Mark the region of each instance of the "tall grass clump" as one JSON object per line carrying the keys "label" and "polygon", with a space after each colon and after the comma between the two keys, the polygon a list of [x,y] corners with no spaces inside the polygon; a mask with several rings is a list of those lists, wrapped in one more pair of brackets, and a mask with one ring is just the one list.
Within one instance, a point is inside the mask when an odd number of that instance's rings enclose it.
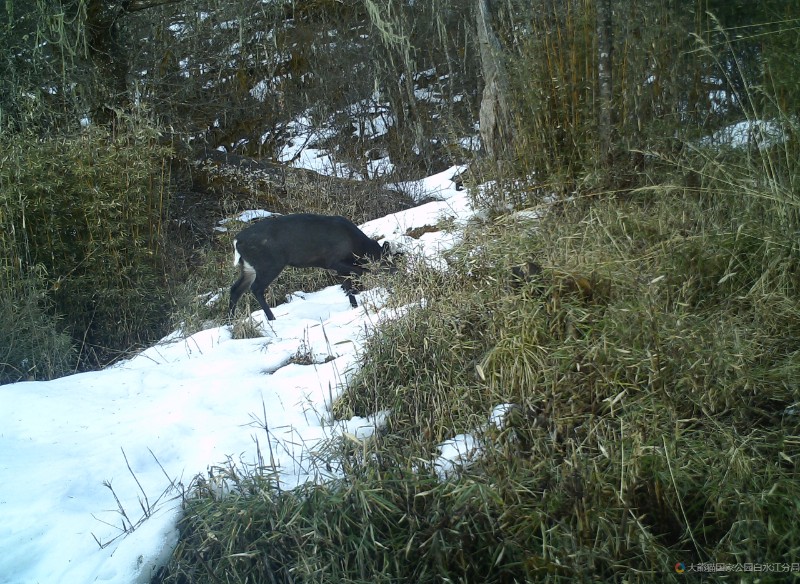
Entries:
{"label": "tall grass clump", "polygon": [[[780,220],[795,203],[788,192],[780,202],[743,189],[738,197],[712,189],[712,178],[702,193],[664,188],[608,200],[582,201],[554,212],[536,229],[511,238],[506,225],[481,237],[490,269],[467,293],[448,287],[438,301],[429,300],[424,310],[389,326],[389,335],[376,338],[357,381],[345,395],[353,410],[391,408],[390,428],[402,437],[420,436],[414,454],[435,452],[436,440],[469,430],[498,403],[516,404],[509,439],[466,474],[462,482],[486,481],[494,485],[513,484],[502,505],[515,529],[497,532],[497,546],[516,536],[528,560],[515,574],[520,581],[538,575],[558,582],[558,571],[531,573],[532,566],[558,565],[573,578],[668,582],[675,563],[790,561],[800,547],[800,532],[792,522],[800,496],[798,484],[800,373],[799,248],[791,236],[798,228]],[[541,264],[542,272],[517,289],[500,268],[525,259],[524,252]]]}
{"label": "tall grass clump", "polygon": [[[0,247],[3,251],[4,293],[11,298],[24,297],[31,281],[40,287],[35,293],[56,329],[66,331],[78,348],[81,368],[107,363],[122,352],[159,334],[168,313],[162,252],[164,223],[168,200],[163,148],[158,146],[156,133],[142,122],[131,119],[128,126],[112,131],[92,127],[73,135],[40,139],[25,132],[0,136],[5,154],[0,166]],[[19,330],[12,321],[8,323],[10,330]]]}

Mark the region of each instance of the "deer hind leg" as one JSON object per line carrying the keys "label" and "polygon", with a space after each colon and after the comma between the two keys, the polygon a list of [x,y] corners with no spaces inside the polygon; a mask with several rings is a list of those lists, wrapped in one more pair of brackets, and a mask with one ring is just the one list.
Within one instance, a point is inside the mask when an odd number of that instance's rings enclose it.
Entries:
{"label": "deer hind leg", "polygon": [[255,279],[252,282],[251,289],[268,320],[275,320],[275,317],[265,300],[265,295],[266,289],[277,277],[281,273],[283,266],[275,268],[271,267],[256,273]]}

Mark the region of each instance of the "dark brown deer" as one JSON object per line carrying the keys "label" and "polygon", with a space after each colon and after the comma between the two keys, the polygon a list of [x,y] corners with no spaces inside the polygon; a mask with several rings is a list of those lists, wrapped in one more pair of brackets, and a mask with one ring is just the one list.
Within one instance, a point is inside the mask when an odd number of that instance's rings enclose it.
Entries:
{"label": "dark brown deer", "polygon": [[286,266],[302,268],[316,267],[336,271],[343,279],[342,285],[353,307],[358,306],[354,295],[358,292],[352,280],[353,275],[359,276],[366,271],[366,265],[371,261],[389,262],[392,255],[388,241],[382,246],[362,232],[357,226],[344,217],[309,214],[304,213],[270,217],[245,229],[237,235],[234,241],[234,263],[240,267],[240,276],[230,289],[229,317],[233,317],[235,306],[248,287],[254,294],[269,321],[275,318],[264,298],[266,289]]}

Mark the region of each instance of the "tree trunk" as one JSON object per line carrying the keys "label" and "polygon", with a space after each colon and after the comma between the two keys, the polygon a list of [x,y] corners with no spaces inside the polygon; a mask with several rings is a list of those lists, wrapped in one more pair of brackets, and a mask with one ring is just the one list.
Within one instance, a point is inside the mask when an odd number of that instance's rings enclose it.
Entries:
{"label": "tree trunk", "polygon": [[91,94],[90,108],[93,124],[106,125],[115,121],[115,110],[125,109],[128,103],[127,84],[128,63],[125,49],[120,41],[114,5],[107,6],[103,0],[90,0],[86,7],[86,36],[89,55],[96,77],[95,86]]}
{"label": "tree trunk", "polygon": [[596,0],[596,32],[598,56],[598,78],[599,108],[597,120],[598,124],[598,136],[599,162],[603,165],[611,164],[612,156],[612,134],[614,121],[612,107],[613,92],[612,61],[613,42],[612,33],[612,13],[611,0]]}
{"label": "tree trunk", "polygon": [[123,0],[119,2],[110,2],[106,0],[86,0],[86,36],[89,58],[94,69],[95,78],[89,104],[93,123],[104,125],[114,124],[118,111],[129,109],[130,101],[127,75],[129,70],[128,54],[129,48],[124,45],[121,32],[121,19],[128,14],[180,1],[178,0]]}
{"label": "tree trunk", "polygon": [[484,80],[484,87],[479,116],[481,138],[486,152],[490,158],[497,160],[505,158],[510,136],[510,115],[507,98],[508,92],[508,76],[502,60],[502,49],[492,27],[489,0],[477,0],[476,20],[481,62]]}

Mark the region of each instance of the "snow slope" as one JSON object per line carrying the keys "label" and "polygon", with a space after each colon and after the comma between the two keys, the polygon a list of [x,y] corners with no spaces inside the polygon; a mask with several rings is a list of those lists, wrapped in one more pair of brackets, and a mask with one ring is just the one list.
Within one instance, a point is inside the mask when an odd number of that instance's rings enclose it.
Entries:
{"label": "snow slope", "polygon": [[[102,371],[78,374],[47,382],[27,382],[0,386],[0,584],[119,583],[148,582],[154,570],[167,559],[177,539],[180,485],[215,466],[258,464],[258,452],[272,452],[282,487],[290,488],[304,481],[324,478],[326,472],[316,466],[314,453],[321,441],[345,432],[367,437],[381,420],[357,418],[334,424],[327,408],[352,374],[366,334],[382,319],[394,316],[384,305],[387,293],[379,289],[362,293],[355,310],[337,285],[314,293],[296,293],[290,302],[274,308],[277,320],[268,324],[260,311],[253,314],[265,334],[259,339],[233,340],[227,325],[185,337],[177,332],[129,360]],[[433,260],[456,240],[444,232],[427,233],[417,240],[404,236],[408,229],[435,224],[442,217],[463,221],[472,214],[465,193],[457,191],[450,179],[458,169],[451,169],[421,182],[419,191],[433,192],[440,200],[364,224],[366,234],[392,240]],[[290,362],[297,355],[313,357],[310,366]],[[132,533],[122,532],[132,524]]]}

